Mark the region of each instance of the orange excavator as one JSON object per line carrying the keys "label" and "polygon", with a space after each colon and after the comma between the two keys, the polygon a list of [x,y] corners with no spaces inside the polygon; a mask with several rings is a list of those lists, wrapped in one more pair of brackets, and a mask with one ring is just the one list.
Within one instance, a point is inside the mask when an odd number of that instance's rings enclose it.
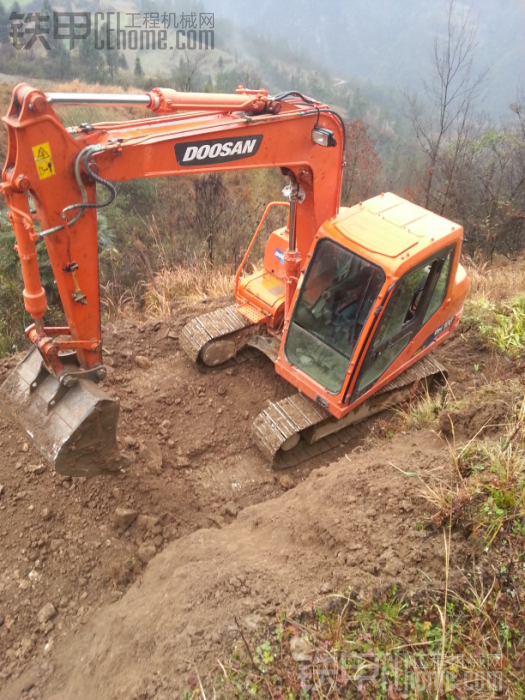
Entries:
{"label": "orange excavator", "polygon": [[[287,202],[270,202],[236,276],[235,305],[200,316],[186,325],[179,344],[194,361],[212,366],[232,361],[245,346],[255,346],[273,360],[277,372],[299,391],[269,406],[254,420],[254,440],[269,459],[291,456],[299,440],[314,448],[317,440],[401,400],[418,380],[433,378],[445,370],[427,354],[458,326],[469,281],[460,261],[463,228],[390,192],[348,208],[339,207],[344,158],[344,125],[340,117],[326,105],[293,91],[270,97],[267,91],[238,89],[235,94],[180,93],[170,89],[154,89],[146,95],[46,93],[22,83],[15,88],[7,115],[8,149],[2,184],[23,273],[25,307],[35,322],[25,331],[33,347],[0,388],[0,401],[5,411],[18,420],[60,474],[90,476],[117,469],[122,463],[116,440],[119,403],[97,386],[106,376],[102,355],[96,210],[110,204],[116,195],[114,182],[179,174],[277,167],[288,177]],[[62,104],[143,105],[155,114],[145,119],[64,127],[54,110]],[[45,326],[46,296],[41,284],[35,244],[44,239],[68,326]],[[245,264],[269,210],[284,206],[288,224],[269,235],[262,269],[246,274]],[[99,200],[96,189],[107,193]]]}

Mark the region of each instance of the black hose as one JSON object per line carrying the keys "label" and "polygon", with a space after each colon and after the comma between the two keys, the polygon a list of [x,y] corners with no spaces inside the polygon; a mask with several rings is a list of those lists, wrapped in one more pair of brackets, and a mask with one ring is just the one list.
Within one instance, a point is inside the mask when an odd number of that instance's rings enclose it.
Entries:
{"label": "black hose", "polygon": [[109,190],[110,194],[108,199],[104,202],[88,203],[82,205],[83,207],[98,208],[102,208],[110,205],[115,199],[117,194],[115,186],[111,183],[98,176],[89,166],[89,160],[91,153],[87,152],[84,157],[84,167],[89,176]]}

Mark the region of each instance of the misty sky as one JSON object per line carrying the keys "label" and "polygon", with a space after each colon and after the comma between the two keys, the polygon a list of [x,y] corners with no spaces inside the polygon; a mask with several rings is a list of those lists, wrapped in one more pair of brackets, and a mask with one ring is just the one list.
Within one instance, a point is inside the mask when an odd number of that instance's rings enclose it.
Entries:
{"label": "misty sky", "polygon": [[[284,37],[291,46],[303,48],[315,59],[324,64],[332,74],[341,77],[354,76],[397,87],[418,86],[422,78],[430,75],[431,55],[434,37],[445,33],[447,0],[293,0],[284,4],[281,0],[259,0],[253,3],[242,0],[206,0],[206,8],[243,26],[249,26],[272,38]],[[503,111],[515,97],[517,86],[525,82],[525,0],[476,0],[476,2],[455,2],[458,20],[470,11],[470,22],[477,26],[476,62],[479,69],[488,66],[490,70],[485,106],[496,112]]]}

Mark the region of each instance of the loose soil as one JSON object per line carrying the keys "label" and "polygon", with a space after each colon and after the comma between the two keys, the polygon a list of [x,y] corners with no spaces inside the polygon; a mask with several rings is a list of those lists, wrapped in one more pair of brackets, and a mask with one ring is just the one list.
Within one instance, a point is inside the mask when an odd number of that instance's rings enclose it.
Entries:
{"label": "loose soil", "polygon": [[[57,476],[16,426],[0,416],[0,700],[26,698],[128,699],[180,697],[196,668],[207,688],[218,671],[216,659],[227,656],[239,625],[258,626],[279,612],[348,588],[371,588],[395,581],[413,589],[442,582],[444,571],[443,540],[417,528],[428,506],[421,495],[421,481],[406,474],[440,473],[445,479],[451,464],[445,442],[430,430],[406,434],[399,417],[392,413],[361,424],[353,441],[285,472],[274,472],[250,440],[251,422],[267,401],[279,400],[292,391],[263,356],[222,369],[199,372],[178,347],[178,334],[187,320],[212,308],[211,303],[177,307],[172,318],[162,322],[121,320],[104,328],[109,373],[104,389],[121,399],[120,445],[130,458],[130,466],[116,475],[87,480]],[[474,332],[467,330],[439,348],[435,354],[450,369],[450,388],[459,400],[487,382],[493,372],[512,372],[512,367],[499,367]],[[468,545],[458,532],[453,549],[453,567],[461,569],[468,559]],[[17,362],[12,357],[0,364],[0,381]],[[466,438],[479,428],[472,418],[461,427]]]}

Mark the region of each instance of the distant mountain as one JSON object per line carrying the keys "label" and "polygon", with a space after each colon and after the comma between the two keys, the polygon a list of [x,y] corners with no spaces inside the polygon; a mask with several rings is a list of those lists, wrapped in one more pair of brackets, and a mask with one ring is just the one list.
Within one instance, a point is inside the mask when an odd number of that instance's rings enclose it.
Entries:
{"label": "distant mountain", "polygon": [[[419,87],[421,79],[429,76],[434,36],[446,32],[446,0],[301,0],[285,3],[280,0],[260,0],[248,3],[244,0],[207,0],[207,9],[222,19],[228,18],[239,25],[251,28],[276,40],[282,38],[290,47],[303,49],[314,61],[323,63],[332,73],[343,78],[350,76],[398,87]],[[525,82],[525,2],[521,0],[477,0],[471,3],[458,2],[456,6],[458,17],[470,10],[470,20],[478,25],[477,61],[479,68],[490,67],[490,81],[485,106],[496,113],[504,110],[515,97],[517,84]]]}

